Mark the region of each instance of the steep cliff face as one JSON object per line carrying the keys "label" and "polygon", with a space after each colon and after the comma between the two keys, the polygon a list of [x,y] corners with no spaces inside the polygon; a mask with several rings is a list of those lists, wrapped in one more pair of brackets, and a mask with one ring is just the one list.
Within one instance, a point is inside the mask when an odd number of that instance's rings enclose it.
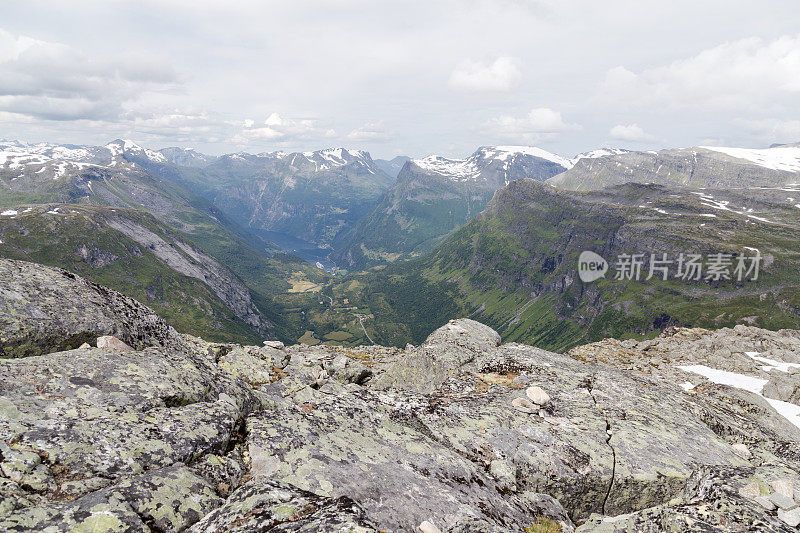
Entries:
{"label": "steep cliff face", "polygon": [[[518,344],[501,344],[497,331],[472,320],[454,320],[433,333],[424,343],[401,350],[375,346],[358,348],[219,344],[176,334],[143,306],[66,273],[15,262],[27,279],[52,287],[0,293],[4,314],[16,321],[0,320],[0,340],[28,338],[25,356],[0,361],[0,529],[19,532],[47,530],[241,532],[263,529],[294,531],[436,531],[447,533],[520,531],[658,531],[666,526],[686,532],[700,524],[715,531],[795,531],[800,483],[800,406],[771,398],[762,385],[782,368],[800,364],[800,332],[741,327],[715,331],[675,328],[647,342],[608,340],[560,354]],[[133,348],[107,338],[76,347],[55,339],[98,333],[97,324],[134,344]],[[50,336],[37,335],[43,324],[53,324]]]}
{"label": "steep cliff face", "polygon": [[113,286],[126,294],[150,305],[182,331],[208,335],[212,338],[252,340],[275,337],[275,325],[266,316],[266,311],[256,304],[249,288],[226,267],[147,213],[125,209],[50,204],[45,206],[29,206],[6,211],[0,227],[0,257],[18,259],[33,259],[52,266],[65,268],[99,282]]}
{"label": "steep cliff face", "polygon": [[252,230],[275,232],[312,243],[320,247],[329,247],[338,236],[352,228],[375,204],[378,198],[394,180],[374,164],[368,153],[340,148],[301,153],[231,154],[219,158],[198,172],[182,172],[180,179],[198,190],[231,218]]}

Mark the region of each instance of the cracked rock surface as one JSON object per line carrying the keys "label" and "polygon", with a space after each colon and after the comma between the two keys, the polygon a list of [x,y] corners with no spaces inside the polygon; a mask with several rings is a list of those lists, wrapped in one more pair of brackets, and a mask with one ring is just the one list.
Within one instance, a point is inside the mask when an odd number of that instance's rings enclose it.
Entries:
{"label": "cracked rock surface", "polygon": [[[800,361],[800,333],[792,331],[771,332],[745,327],[717,331],[672,329],[650,342],[604,340],[560,355],[520,344],[501,344],[496,331],[466,318],[442,326],[422,345],[404,350],[378,347],[237,346],[181,336],[165,325],[150,336],[120,337],[131,349],[63,346],[35,320],[53,320],[54,331],[96,336],[132,331],[129,323],[150,316],[148,309],[128,301],[122,315],[117,306],[123,297],[52,269],[24,264],[13,267],[34,273],[39,287],[55,287],[37,302],[36,289],[0,293],[0,304],[10,317],[0,324],[6,357],[0,360],[0,531],[276,531],[396,532],[435,528],[444,533],[529,531],[793,531],[800,485],[800,429],[766,387],[758,393],[716,383],[677,368],[694,364],[737,372],[765,383],[780,382],[785,403],[792,406],[791,367],[773,364]],[[57,299],[83,295],[80,306],[67,302],[60,313]],[[97,332],[85,316],[108,326]],[[769,370],[754,354],[774,362]],[[33,282],[22,276],[20,286]]]}

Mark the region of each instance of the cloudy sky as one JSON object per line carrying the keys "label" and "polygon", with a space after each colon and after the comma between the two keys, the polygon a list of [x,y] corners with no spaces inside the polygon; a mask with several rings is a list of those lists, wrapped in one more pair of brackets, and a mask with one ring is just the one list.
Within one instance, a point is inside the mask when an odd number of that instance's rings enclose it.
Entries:
{"label": "cloudy sky", "polygon": [[568,156],[602,146],[642,149],[703,144],[754,146],[800,141],[800,13],[794,0],[669,0],[343,0],[219,1],[190,0],[26,2],[0,0],[0,138],[94,144],[125,136],[153,148],[178,145],[209,152],[288,150],[343,146],[366,149],[379,158],[400,154],[465,156],[482,144],[531,144]]}

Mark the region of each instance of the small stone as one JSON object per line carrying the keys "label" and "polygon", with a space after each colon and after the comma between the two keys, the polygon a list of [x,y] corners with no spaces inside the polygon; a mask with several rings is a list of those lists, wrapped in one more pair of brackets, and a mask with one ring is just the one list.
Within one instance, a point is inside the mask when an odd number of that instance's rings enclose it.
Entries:
{"label": "small stone", "polygon": [[85,342],[81,345],[80,345],[79,349],[89,349],[93,347],[88,343]]}
{"label": "small stone", "polygon": [[776,506],[785,511],[789,511],[798,507],[798,505],[793,498],[790,498],[783,494],[775,492],[769,496],[770,499]]}
{"label": "small stone", "polygon": [[792,527],[798,527],[800,524],[800,508],[796,508],[788,511],[781,509],[778,510],[778,518],[789,526]]}
{"label": "small stone", "polygon": [[519,411],[532,414],[537,412],[537,407],[526,398],[522,397],[519,397],[512,400],[511,404],[513,408]]}
{"label": "small stone", "polygon": [[540,406],[546,406],[550,401],[550,396],[541,388],[537,386],[532,386],[527,388],[526,393],[527,397],[534,403]]}
{"label": "small stone", "polygon": [[430,522],[426,520],[421,523],[418,527],[418,530],[422,533],[441,533],[440,529]]}
{"label": "small stone", "polygon": [[218,399],[219,402],[227,403],[234,406],[234,407],[238,407],[236,402],[231,396],[224,392],[219,394]]}
{"label": "small stone", "polygon": [[130,351],[133,349],[125,343],[119,339],[113,336],[102,336],[97,338],[97,348],[105,350],[115,352]]}
{"label": "small stone", "polygon": [[271,340],[267,340],[263,342],[263,346],[280,350],[283,350],[285,347],[284,343],[280,341]]}
{"label": "small stone", "polygon": [[760,488],[758,483],[752,482],[740,488],[738,492],[740,496],[750,499],[755,499],[761,495]]}
{"label": "small stone", "polygon": [[751,459],[752,454],[746,445],[742,443],[737,443],[732,446],[732,448],[736,454],[745,459]]}
{"label": "small stone", "polygon": [[791,499],[794,499],[794,489],[793,484],[791,480],[784,478],[773,480],[770,484],[775,492],[783,495]]}
{"label": "small stone", "polygon": [[776,506],[768,497],[764,496],[757,496],[754,500],[765,509],[769,511],[775,510]]}

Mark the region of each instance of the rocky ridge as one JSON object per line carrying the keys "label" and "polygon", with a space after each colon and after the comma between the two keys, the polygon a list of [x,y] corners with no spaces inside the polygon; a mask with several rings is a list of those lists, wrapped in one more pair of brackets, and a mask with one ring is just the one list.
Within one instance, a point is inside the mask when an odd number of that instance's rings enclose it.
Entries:
{"label": "rocky ridge", "polygon": [[800,169],[800,150],[795,146],[787,145],[763,149],[751,149],[716,147],[711,146],[668,149],[657,151],[617,151],[574,160],[574,166],[562,173],[547,180],[549,184],[559,188],[582,191],[595,190],[626,183],[653,183],[663,185],[698,188],[703,187],[726,188],[751,187],[779,187],[798,182]]}
{"label": "rocky ridge", "polygon": [[[5,320],[0,322],[0,345],[5,351],[31,332],[24,356],[0,361],[0,531],[409,531],[438,532],[575,531],[797,531],[800,490],[800,419],[770,390],[748,391],[748,379],[798,384],[792,366],[800,361],[800,332],[740,326],[716,331],[676,328],[649,342],[605,340],[558,354],[519,344],[502,344],[495,330],[466,318],[445,324],[419,346],[402,349],[375,347],[284,346],[272,340],[258,346],[212,343],[178,334],[136,302],[58,271],[30,266],[27,275],[51,283],[55,291],[21,297],[0,292]],[[697,374],[699,367],[730,371],[741,377],[733,386],[713,382]],[[75,340],[60,344],[36,335],[38,324],[51,324],[55,334]],[[74,345],[100,333],[117,335],[132,348],[109,339]],[[133,334],[142,323],[150,325],[147,334]]]}

